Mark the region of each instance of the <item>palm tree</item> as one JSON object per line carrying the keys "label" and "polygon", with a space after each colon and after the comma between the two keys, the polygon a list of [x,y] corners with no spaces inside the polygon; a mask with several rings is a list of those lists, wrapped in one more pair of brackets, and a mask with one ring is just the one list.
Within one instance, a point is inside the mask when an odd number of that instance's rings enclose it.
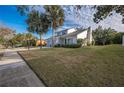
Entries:
{"label": "palm tree", "polygon": [[15,36],[16,40],[16,41],[21,42],[23,39],[24,41],[24,34],[19,33]]}
{"label": "palm tree", "polygon": [[[42,14],[37,11],[35,9],[31,8],[30,10],[28,6],[21,6],[23,5],[17,7],[18,12],[19,11],[21,15],[25,15],[27,14],[29,18],[28,17],[27,23],[29,27],[28,28],[29,31],[32,32],[36,32],[40,35],[40,39],[41,39],[41,35],[47,32],[48,31],[48,27],[49,25],[47,24],[50,24],[52,29],[52,47],[53,45],[53,34],[57,27],[62,25],[64,21],[64,11],[61,6],[57,5],[45,5],[44,8],[46,10],[45,14]],[[46,21],[45,22],[44,24],[44,21],[42,21],[42,18],[45,18]],[[44,25],[45,25],[45,29],[43,29]],[[31,10],[33,11],[28,11]],[[46,17],[47,14],[47,19]],[[32,7],[34,7],[33,5]],[[42,48],[42,45],[41,46]]]}
{"label": "palm tree", "polygon": [[48,20],[46,15],[39,12],[35,10],[34,10],[30,13],[29,13],[27,21],[26,21],[28,25],[28,31],[30,32],[34,32],[32,33],[37,32],[35,33],[39,34],[41,42],[40,41],[41,45],[40,43],[41,47],[39,48],[42,48],[42,42],[41,44],[42,40],[42,35],[46,33],[48,30],[50,24],[49,20]]}
{"label": "palm tree", "polygon": [[[61,8],[61,6],[58,5],[46,5],[44,7],[46,11],[47,16],[51,23],[51,28],[52,28],[52,47],[54,45],[54,42],[53,42],[53,34],[54,34],[54,32],[58,26],[61,26],[63,24],[64,21],[64,10]],[[54,31],[53,30],[54,30]]]}
{"label": "palm tree", "polygon": [[27,43],[28,51],[30,47],[30,40],[32,40],[32,34],[30,33],[26,33],[25,35],[25,39]]}

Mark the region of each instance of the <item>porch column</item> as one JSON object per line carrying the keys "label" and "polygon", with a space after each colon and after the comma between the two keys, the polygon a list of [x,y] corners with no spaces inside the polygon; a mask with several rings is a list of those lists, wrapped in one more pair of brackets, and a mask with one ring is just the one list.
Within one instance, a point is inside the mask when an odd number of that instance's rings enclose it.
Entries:
{"label": "porch column", "polygon": [[65,46],[67,42],[65,37],[64,42]]}

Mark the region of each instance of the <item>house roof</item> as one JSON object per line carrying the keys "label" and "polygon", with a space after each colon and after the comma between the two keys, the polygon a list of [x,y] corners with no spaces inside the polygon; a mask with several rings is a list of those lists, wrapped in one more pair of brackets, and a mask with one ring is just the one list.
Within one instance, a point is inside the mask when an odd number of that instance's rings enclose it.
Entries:
{"label": "house roof", "polygon": [[65,35],[59,36],[63,38],[68,37],[75,36],[85,31],[86,29],[82,30],[78,30],[74,32],[73,32]]}
{"label": "house roof", "polygon": [[[59,37],[63,38],[68,37],[75,36],[85,31],[86,30],[88,29],[82,29],[84,30],[78,29],[77,31],[64,35],[58,36],[54,36],[53,39],[55,37]],[[52,39],[52,37],[46,39],[44,40],[48,40]],[[66,30],[67,30],[67,29],[66,28]],[[64,30],[63,29],[63,31],[64,31]]]}
{"label": "house roof", "polygon": [[[70,29],[73,29],[73,28],[67,28],[67,29],[59,30],[55,32],[62,32],[62,31],[66,31]],[[74,28],[75,29],[75,28]]]}

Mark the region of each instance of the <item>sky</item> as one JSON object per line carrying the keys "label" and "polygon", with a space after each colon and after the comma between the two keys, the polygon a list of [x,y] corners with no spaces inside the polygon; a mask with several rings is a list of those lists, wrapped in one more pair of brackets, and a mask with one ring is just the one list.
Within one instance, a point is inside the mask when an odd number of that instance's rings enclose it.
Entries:
{"label": "sky", "polygon": [[2,6],[1,4],[0,9],[0,25],[4,25],[13,29],[17,31],[17,33],[21,33],[20,32],[22,33],[26,31],[26,28],[27,26],[25,22],[26,18],[26,16],[21,16],[17,11],[16,7],[14,6]]}
{"label": "sky", "polygon": [[[69,11],[68,12],[66,8],[64,9],[65,13],[65,21],[63,26],[56,30],[61,30],[69,28],[78,27],[82,27],[86,28],[90,26],[94,29],[98,27],[98,25],[102,25],[105,29],[106,28],[110,27],[120,32],[124,32],[124,24],[121,23],[122,16],[121,16],[118,14],[114,14],[113,16],[109,17],[102,21],[98,24],[96,24],[92,21],[93,17],[93,12],[94,14],[95,10],[92,10],[87,7],[92,7],[90,6],[82,8],[80,12],[78,13],[81,14],[77,17],[78,16],[74,14],[76,14],[74,10],[73,12],[73,7],[69,9],[71,10]],[[3,26],[4,25],[15,30],[16,30],[17,33],[26,33],[27,29],[27,25],[25,21],[28,18],[25,16],[21,16],[18,11],[17,12],[16,6],[8,6],[0,5],[0,26]],[[43,35],[44,40],[45,39],[50,37],[51,36],[51,32],[53,31],[49,30],[45,35]],[[44,11],[43,8],[36,8],[39,9],[40,11]],[[34,34],[37,36],[39,35]]]}

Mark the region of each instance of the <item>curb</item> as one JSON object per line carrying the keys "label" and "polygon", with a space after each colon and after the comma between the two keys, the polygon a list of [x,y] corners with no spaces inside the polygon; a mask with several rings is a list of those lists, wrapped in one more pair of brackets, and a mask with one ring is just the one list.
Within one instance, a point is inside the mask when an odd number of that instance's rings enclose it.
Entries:
{"label": "curb", "polygon": [[39,76],[33,69],[30,65],[25,59],[19,52],[18,50],[17,52],[19,55],[25,62],[29,67],[35,74],[44,85],[45,87],[49,87],[48,86],[44,81],[44,80],[39,77]]}

